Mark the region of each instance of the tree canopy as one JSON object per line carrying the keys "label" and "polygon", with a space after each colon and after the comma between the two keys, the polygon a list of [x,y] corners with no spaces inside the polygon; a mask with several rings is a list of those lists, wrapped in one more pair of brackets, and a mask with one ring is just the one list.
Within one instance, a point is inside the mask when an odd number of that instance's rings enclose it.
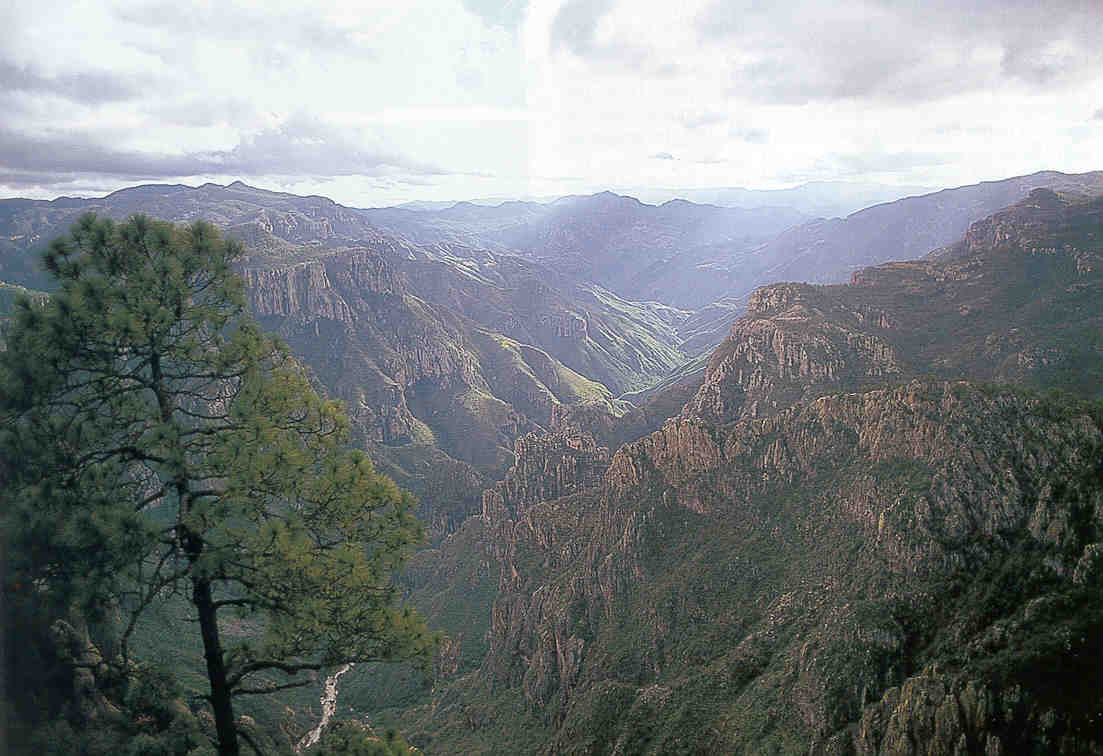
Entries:
{"label": "tree canopy", "polygon": [[[400,605],[390,576],[422,534],[409,497],[374,469],[364,454],[347,448],[348,423],[339,404],[320,398],[303,369],[279,341],[263,333],[246,312],[242,284],[231,265],[243,249],[204,221],[182,227],[137,216],[123,224],[87,214],[64,237],[51,244],[43,260],[59,287],[45,304],[24,298],[16,307],[0,372],[0,471],[9,579],[34,588],[37,595],[92,610],[109,605],[123,612],[122,651],[144,608],[175,593],[190,600],[202,637],[220,754],[239,753],[232,698],[306,683],[298,673],[348,662],[423,658],[433,644],[420,617]],[[222,612],[263,616],[263,635],[228,644],[217,620]]]}

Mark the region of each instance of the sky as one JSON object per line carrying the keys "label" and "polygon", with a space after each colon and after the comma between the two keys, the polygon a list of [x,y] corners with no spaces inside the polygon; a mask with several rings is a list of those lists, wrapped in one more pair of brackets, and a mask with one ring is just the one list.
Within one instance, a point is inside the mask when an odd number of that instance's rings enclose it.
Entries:
{"label": "sky", "polygon": [[352,206],[377,206],[413,200],[546,196],[637,187],[721,187],[778,188],[825,180],[950,187],[1049,169],[1073,172],[1103,169],[1103,1],[1083,0],[392,0],[385,2],[188,2],[184,0],[4,0],[0,8],[0,197],[96,196],[138,183],[245,183],[300,194],[321,194]]}

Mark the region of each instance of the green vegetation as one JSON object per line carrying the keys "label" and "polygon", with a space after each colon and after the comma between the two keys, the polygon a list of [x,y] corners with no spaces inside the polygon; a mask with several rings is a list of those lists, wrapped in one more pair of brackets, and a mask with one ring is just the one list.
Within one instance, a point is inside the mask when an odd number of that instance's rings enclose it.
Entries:
{"label": "green vegetation", "polygon": [[17,301],[27,298],[36,303],[41,303],[45,301],[47,294],[27,289],[21,286],[0,281],[0,351],[5,350],[5,335],[9,326],[10,315]]}
{"label": "green vegetation", "polygon": [[[376,472],[363,454],[345,449],[349,423],[337,404],[320,398],[282,344],[264,335],[245,313],[241,283],[230,267],[242,249],[204,222],[181,228],[137,216],[121,226],[91,215],[81,218],[70,235],[51,244],[43,262],[59,283],[46,308],[19,299],[0,375],[3,523],[9,582],[21,587],[26,612],[72,611],[91,624],[104,623],[112,612],[122,618],[117,650],[125,671],[131,638],[147,608],[168,601],[188,604],[202,642],[219,754],[237,754],[239,737],[252,743],[256,735],[234,716],[234,697],[302,687],[305,674],[348,662],[425,658],[434,643],[417,614],[399,606],[390,575],[422,536],[408,496]],[[126,694],[145,699],[140,676]],[[231,626],[256,628],[256,632],[233,632]]]}

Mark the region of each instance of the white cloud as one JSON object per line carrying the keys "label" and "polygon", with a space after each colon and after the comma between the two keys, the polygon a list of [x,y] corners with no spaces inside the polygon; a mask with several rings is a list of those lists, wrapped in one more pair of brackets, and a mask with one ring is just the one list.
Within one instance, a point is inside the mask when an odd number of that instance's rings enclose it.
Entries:
{"label": "white cloud", "polygon": [[656,183],[666,186],[774,185],[840,177],[920,184],[961,183],[1047,168],[1074,171],[1100,168],[1098,92],[1103,90],[1103,50],[1093,40],[1103,9],[1079,0],[978,0],[965,6],[945,0],[913,5],[880,0],[796,1],[768,4],[739,0],[423,0],[330,3],[323,9],[288,0],[196,4],[133,0],[93,3],[45,0],[0,8],[0,105],[6,114],[0,160],[9,187],[47,193],[53,188],[116,185],[140,175],[161,179],[210,173],[321,189],[353,204],[376,204],[400,197],[455,198],[493,194],[544,194]]}

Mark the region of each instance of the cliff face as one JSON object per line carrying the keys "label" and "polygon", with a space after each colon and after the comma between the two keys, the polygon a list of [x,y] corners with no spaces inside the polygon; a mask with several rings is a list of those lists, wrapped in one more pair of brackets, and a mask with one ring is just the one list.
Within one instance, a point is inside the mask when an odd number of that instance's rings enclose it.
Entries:
{"label": "cliff face", "polygon": [[[492,625],[507,633],[509,611],[494,605],[500,591],[520,575],[516,566],[518,538],[534,537],[546,544],[549,538],[538,534],[548,528],[554,528],[558,539],[565,537],[561,522],[557,526],[540,519],[537,532],[530,530],[526,512],[545,501],[573,495],[599,484],[611,458],[608,448],[599,446],[592,435],[575,426],[549,433],[527,434],[513,442],[517,460],[500,482],[482,492],[482,514],[466,520],[437,547],[418,552],[402,578],[412,600],[425,615],[433,627],[447,631],[447,638],[437,657],[437,680],[452,684],[478,669],[486,660]],[[394,705],[384,699],[381,706]]]}
{"label": "cliff face", "polygon": [[534,504],[575,494],[599,484],[611,457],[607,447],[599,447],[591,433],[579,431],[528,435],[515,441],[516,461],[504,478],[493,487],[483,492],[483,519],[495,524],[520,519]]}
{"label": "cliff face", "polygon": [[616,395],[654,383],[684,361],[678,329],[689,313],[652,302],[630,302],[609,291],[512,253],[495,254],[448,247],[407,256],[396,262],[420,297],[476,322],[491,332],[544,351],[575,372],[601,383]]}
{"label": "cliff face", "polygon": [[[704,383],[677,418],[615,452],[597,483],[588,467],[572,461],[562,438],[521,446],[512,477],[484,495],[483,525],[501,571],[481,669],[442,693],[446,706],[410,715],[407,726],[445,749],[494,750],[506,743],[519,751],[558,753],[808,752],[833,754],[1103,752],[1103,701],[1090,682],[1103,670],[1094,639],[1103,631],[1103,466],[1103,417],[1097,404],[1036,396],[1021,388],[916,375],[970,376],[1029,386],[1055,386],[1098,397],[1102,293],[1095,263],[1103,246],[1099,204],[1042,193],[973,229],[961,244],[935,258],[868,269],[840,288],[785,284],[762,288],[711,361]],[[526,735],[505,736],[488,724],[497,720]]]}
{"label": "cliff face", "polygon": [[401,277],[378,250],[354,249],[279,267],[247,268],[243,271],[251,308],[265,326],[274,327],[315,370],[325,385],[345,400],[365,437],[386,444],[409,443],[424,432],[423,424],[411,414],[406,395],[419,381],[434,380],[443,390],[458,386],[486,387],[480,378],[476,357],[463,349],[462,336],[457,325],[425,311],[424,305],[411,296]]}
{"label": "cliff face", "polygon": [[352,323],[352,312],[334,288],[321,261],[310,261],[282,269],[246,270],[243,275],[247,288],[251,309],[258,317],[275,316],[303,321],[316,317],[348,324]]}
{"label": "cliff face", "polygon": [[[673,333],[673,326],[633,304],[634,310],[589,294],[589,305],[545,284],[532,296],[508,288],[509,274],[499,283],[472,270],[469,274],[429,253],[397,242],[312,253],[294,261],[259,259],[248,261],[243,269],[250,305],[264,327],[280,334],[332,395],[345,400],[358,440],[367,445],[382,469],[419,495],[434,538],[438,540],[481,507],[481,491],[515,462],[514,441],[549,424],[564,405],[588,405],[598,416],[619,412],[608,387],[571,369],[548,350],[484,328],[461,311],[513,313],[514,331],[534,339],[586,368],[590,375],[608,375],[612,385],[667,368],[676,350],[651,339],[664,328]],[[427,299],[419,288],[429,279],[433,296],[456,306],[448,307]]]}
{"label": "cliff face", "polygon": [[[1096,664],[1093,639],[1103,615],[1081,609],[1103,584],[1099,539],[1103,538],[1103,418],[1009,392],[984,389],[965,383],[912,383],[900,388],[830,397],[718,431],[691,419],[679,420],[617,452],[599,488],[531,506],[517,519],[497,521],[502,571],[482,674],[492,692],[522,695],[550,743],[546,752],[732,752],[804,742],[820,753],[952,753],[959,743],[1014,751],[1059,742],[1067,753],[1103,747],[1103,735],[1092,717],[1101,704],[1096,691],[1072,706],[1031,677],[1039,666],[1058,663],[1082,687],[1075,664]],[[995,594],[1010,574],[1026,578],[1013,597]]]}
{"label": "cliff face", "polygon": [[[579,494],[599,484],[609,463],[609,449],[597,445],[592,435],[574,429],[520,439],[517,444],[518,461],[503,480],[483,494],[483,518],[495,558],[501,566],[497,594],[491,613],[487,637],[489,648],[483,667],[498,684],[520,684],[530,698],[540,700],[557,686],[547,676],[566,682],[574,676],[581,659],[573,639],[565,646],[559,641],[566,638],[561,626],[568,619],[558,593],[550,590],[544,597],[533,595],[532,559],[538,559],[538,570],[565,568],[578,558],[586,538],[580,528],[586,523]],[[536,618],[552,623],[552,643],[535,639],[526,630]]]}
{"label": "cliff face", "polygon": [[[478,507],[479,495],[493,473],[510,465],[512,439],[537,427],[532,420],[495,395],[481,363],[489,345],[473,340],[470,325],[446,310],[439,309],[411,294],[407,281],[384,252],[370,248],[352,248],[290,264],[247,267],[244,271],[250,305],[264,327],[279,333],[308,365],[331,394],[345,401],[358,441],[368,446],[379,466],[418,494],[433,537],[439,539]],[[523,383],[523,371],[514,365],[512,372],[515,384]],[[552,393],[544,401],[550,404],[559,400]]]}
{"label": "cliff face", "polygon": [[703,386],[683,412],[716,422],[752,417],[846,386],[894,378],[903,372],[897,349],[885,335],[894,323],[886,312],[848,303],[817,287],[800,284],[780,284],[756,290],[749,299],[747,314],[733,325],[729,339],[711,356]]}
{"label": "cliff face", "polygon": [[711,356],[702,388],[683,413],[715,422],[752,417],[833,391],[856,389],[917,376],[970,377],[1094,393],[1093,380],[1103,374],[1103,319],[1096,303],[1103,294],[1100,229],[1103,202],[1063,199],[1049,190],[1037,190],[1021,203],[973,225],[963,240],[937,257],[911,262],[891,263],[855,273],[850,286],[814,286],[806,284],[777,284],[756,290],[749,300],[747,314],[733,325],[730,336]]}

